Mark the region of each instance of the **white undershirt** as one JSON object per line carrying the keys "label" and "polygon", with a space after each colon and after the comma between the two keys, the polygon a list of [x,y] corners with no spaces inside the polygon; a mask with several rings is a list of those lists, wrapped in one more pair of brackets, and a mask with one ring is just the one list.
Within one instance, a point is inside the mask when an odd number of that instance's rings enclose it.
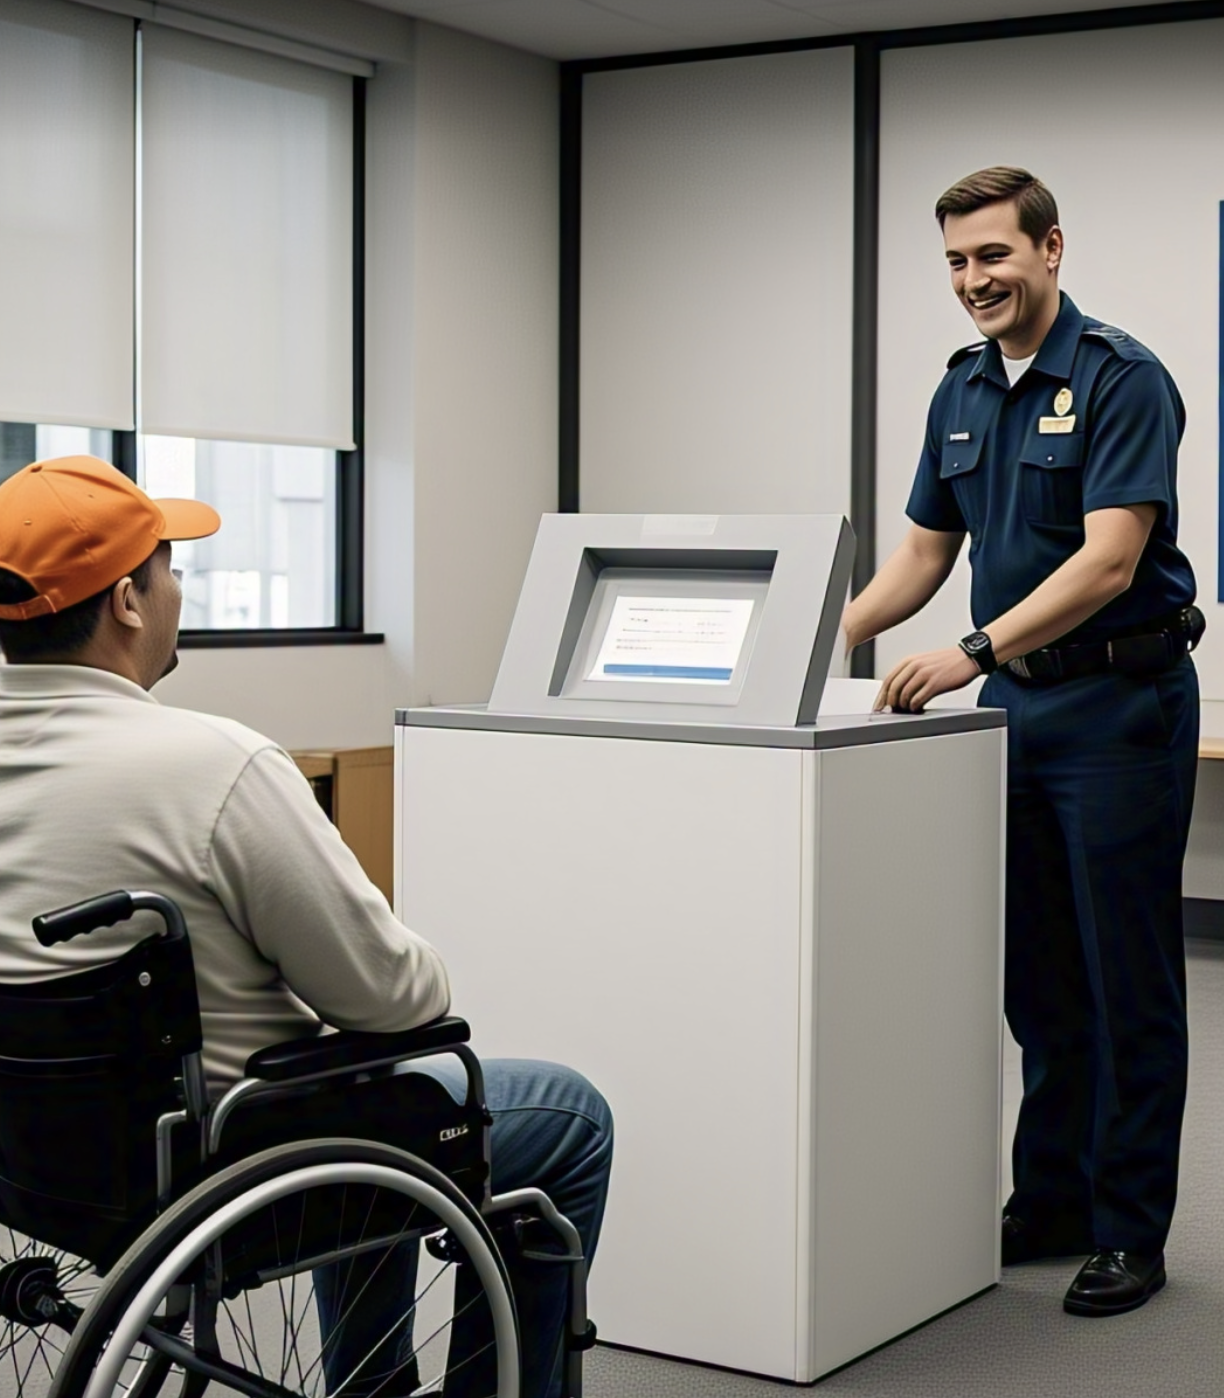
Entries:
{"label": "white undershirt", "polygon": [[1003,356],[1003,364],[1011,386],[1014,385],[1035,360],[1036,352],[1022,359],[1013,359]]}

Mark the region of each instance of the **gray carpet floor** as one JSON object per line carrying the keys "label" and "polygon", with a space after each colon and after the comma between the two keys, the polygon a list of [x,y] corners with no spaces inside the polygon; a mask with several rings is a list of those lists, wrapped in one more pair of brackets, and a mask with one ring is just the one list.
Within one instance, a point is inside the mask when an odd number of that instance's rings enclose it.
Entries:
{"label": "gray carpet floor", "polygon": [[[1183,1146],[1179,1208],[1166,1253],[1169,1285],[1141,1310],[1108,1320],[1084,1320],[1065,1315],[1060,1301],[1079,1264],[1033,1265],[1005,1270],[999,1288],[821,1381],[820,1394],[875,1398],[1224,1398],[1224,943],[1190,943],[1191,1079]],[[586,1398],[766,1398],[784,1391],[789,1385],[600,1346],[587,1358]],[[1005,1061],[1006,1138],[1018,1101],[1018,1061],[1013,1051]]]}

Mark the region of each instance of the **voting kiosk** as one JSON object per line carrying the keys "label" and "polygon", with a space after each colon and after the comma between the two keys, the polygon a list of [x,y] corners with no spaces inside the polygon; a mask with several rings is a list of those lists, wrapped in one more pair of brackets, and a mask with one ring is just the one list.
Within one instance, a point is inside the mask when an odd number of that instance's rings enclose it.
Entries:
{"label": "voting kiosk", "polygon": [[871,714],[875,682],[828,678],[850,576],[853,534],[834,516],[657,517],[572,514],[543,518],[489,705],[399,710],[396,729],[396,911],[440,949],[481,1056],[553,1059],[582,1071],[605,1093],[616,1119],[616,1145],[607,1217],[590,1281],[590,1307],[603,1341],[793,1381],[811,1381],[989,1288],[998,1280],[1005,726],[999,711],[935,709],[921,715]]}

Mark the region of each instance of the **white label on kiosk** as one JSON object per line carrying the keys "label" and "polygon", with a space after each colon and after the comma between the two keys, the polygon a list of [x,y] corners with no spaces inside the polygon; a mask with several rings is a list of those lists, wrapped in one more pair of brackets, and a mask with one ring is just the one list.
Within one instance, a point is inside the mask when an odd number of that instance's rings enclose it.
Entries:
{"label": "white label on kiosk", "polygon": [[617,596],[613,611],[589,679],[607,681],[730,684],[748,629],[754,604],[752,598],[646,597]]}

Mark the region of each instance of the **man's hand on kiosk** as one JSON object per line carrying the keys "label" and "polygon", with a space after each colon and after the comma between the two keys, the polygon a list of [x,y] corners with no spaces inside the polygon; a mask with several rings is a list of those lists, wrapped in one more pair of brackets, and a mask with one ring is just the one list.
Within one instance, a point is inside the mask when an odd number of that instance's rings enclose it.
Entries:
{"label": "man's hand on kiosk", "polygon": [[920,713],[926,703],[940,694],[961,688],[980,675],[979,666],[958,646],[908,657],[893,668],[885,679],[873,706],[873,712],[889,708],[894,712]]}

